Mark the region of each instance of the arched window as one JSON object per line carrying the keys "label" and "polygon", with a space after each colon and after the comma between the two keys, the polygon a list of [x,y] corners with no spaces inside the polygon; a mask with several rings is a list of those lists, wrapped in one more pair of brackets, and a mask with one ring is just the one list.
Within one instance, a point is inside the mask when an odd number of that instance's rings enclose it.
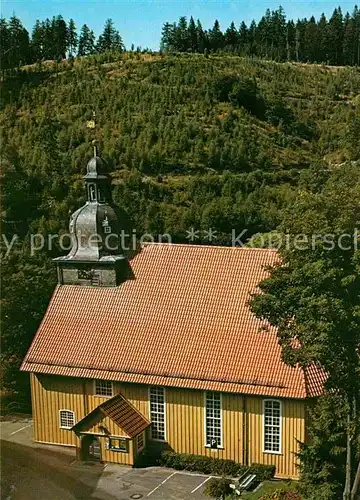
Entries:
{"label": "arched window", "polygon": [[75,424],[75,413],[71,410],[65,409],[59,410],[60,428],[67,429],[68,429],[72,428]]}
{"label": "arched window", "polygon": [[96,191],[95,186],[94,184],[90,184],[89,187],[89,200],[92,201],[96,201]]}
{"label": "arched window", "polygon": [[98,200],[100,203],[104,203],[105,201],[104,192],[103,194],[102,188],[101,190],[99,186],[98,188]]}

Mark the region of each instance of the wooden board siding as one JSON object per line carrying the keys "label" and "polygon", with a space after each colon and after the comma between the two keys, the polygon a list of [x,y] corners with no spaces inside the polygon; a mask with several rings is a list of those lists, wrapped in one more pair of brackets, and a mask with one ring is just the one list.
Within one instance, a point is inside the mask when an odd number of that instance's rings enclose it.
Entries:
{"label": "wooden board siding", "polygon": [[[93,424],[90,421],[88,426],[84,425],[80,431],[85,432],[92,434],[103,434],[109,436],[129,438],[125,431],[118,426],[113,420],[106,416],[99,419],[98,414]],[[104,432],[101,427],[105,428],[109,431],[108,433]]]}
{"label": "wooden board siding", "polygon": [[167,388],[165,397],[166,403],[166,415],[167,441],[171,448],[178,452],[191,453],[226,459],[231,458],[241,463],[242,457],[241,437],[242,433],[242,419],[243,397],[238,395],[228,394],[222,394],[223,450],[213,450],[205,447],[205,412],[204,408],[205,396],[203,391],[197,391]]}
{"label": "wooden board siding", "polygon": [[35,441],[74,446],[78,445],[78,439],[72,431],[60,428],[59,410],[64,409],[74,411],[76,422],[85,416],[84,407],[84,401],[81,381],[76,379],[55,377],[44,377],[31,374],[31,391],[34,404],[33,420],[34,426],[34,437]]}
{"label": "wooden board siding", "polygon": [[282,400],[282,454],[263,453],[263,418],[262,414],[263,410],[263,398],[247,398],[247,411],[249,448],[249,463],[253,462],[257,463],[272,464],[276,464],[276,476],[285,478],[289,477],[294,478],[298,477],[295,454],[298,450],[297,440],[304,441],[305,437],[305,406],[304,402],[295,400]]}
{"label": "wooden board siding", "polygon": [[[203,391],[171,388],[165,388],[166,414],[166,439],[169,447],[175,451],[235,460],[240,463],[253,463],[276,464],[278,477],[297,477],[294,454],[297,450],[297,440],[303,441],[305,437],[305,402],[300,400],[282,400],[282,455],[263,453],[263,398],[224,393],[222,397],[223,449],[213,450],[205,447],[205,396]],[[67,377],[39,376],[31,375],[32,396],[34,403],[34,435],[36,441],[73,445],[79,444],[76,436],[70,431],[59,429],[59,409],[67,409],[75,411],[76,422],[108,398],[94,396],[94,383],[90,380],[84,381]],[[149,411],[149,388],[144,385],[114,383],[114,394],[121,392],[146,418],[150,418]],[[104,460],[120,463],[131,463],[125,461],[124,453],[114,452],[106,449],[102,442]],[[106,426],[115,436],[120,434],[112,427],[113,423],[107,422]],[[248,438],[247,445],[244,450],[243,437],[245,430]],[[127,455],[130,459],[133,451]]]}
{"label": "wooden board siding", "polygon": [[106,448],[106,438],[100,438],[101,448],[101,453],[102,461],[107,462],[115,463],[123,465],[133,465],[134,461],[133,444],[132,440],[128,440],[127,445],[128,443],[128,452],[114,451],[110,450]]}

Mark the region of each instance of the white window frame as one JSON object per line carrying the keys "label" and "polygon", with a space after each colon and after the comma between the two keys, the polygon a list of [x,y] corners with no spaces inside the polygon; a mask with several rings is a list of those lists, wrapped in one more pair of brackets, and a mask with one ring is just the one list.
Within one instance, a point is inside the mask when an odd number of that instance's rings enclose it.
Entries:
{"label": "white window frame", "polygon": [[[59,427],[62,429],[70,429],[75,425],[76,421],[76,419],[75,412],[72,410],[64,408],[59,410]],[[73,420],[73,424],[69,426],[62,425],[62,420],[61,416],[62,412],[67,412],[71,414],[72,414]]]}
{"label": "white window frame", "polygon": [[[164,419],[164,439],[154,438],[153,439],[152,432],[152,424],[150,427],[150,434],[151,438],[153,441],[166,442],[167,431],[166,420],[166,392],[165,387],[157,386],[149,386],[148,392],[149,404],[149,415],[151,423],[153,423],[152,421],[151,400],[151,390],[154,389],[158,389],[156,390],[162,389],[163,393],[164,403],[164,413],[163,411]],[[158,413],[160,412],[155,412]]]}
{"label": "white window frame", "polygon": [[[282,428],[283,424],[282,419],[282,402],[281,400],[273,399],[264,399],[263,402],[263,415],[262,428],[263,440],[262,438],[263,444],[262,442],[263,448],[263,453],[270,454],[282,455]],[[279,404],[279,450],[275,451],[276,450],[266,450],[265,447],[265,408],[266,402],[274,402]],[[270,426],[273,427],[275,426]]]}
{"label": "white window frame", "polygon": [[[141,432],[143,433],[138,434],[136,438],[137,441],[136,442],[137,451],[139,451],[143,450],[145,445],[145,441],[144,432]],[[142,444],[140,447],[139,444],[139,439],[142,439]]]}
{"label": "white window frame", "polygon": [[[99,379],[94,379],[94,392],[95,396],[101,397],[105,397],[110,398],[114,396],[114,389],[113,382],[111,381]],[[97,382],[104,383],[108,384],[109,382],[111,385],[111,395],[107,395],[98,393],[97,388]]]}
{"label": "white window frame", "polygon": [[223,414],[222,407],[223,409],[222,400],[222,393],[221,393],[214,391],[205,391],[204,394],[204,436],[205,448],[210,448],[211,450],[211,445],[207,443],[207,394],[210,393],[218,394],[220,399],[220,442],[217,447],[216,449],[224,449],[223,446]]}

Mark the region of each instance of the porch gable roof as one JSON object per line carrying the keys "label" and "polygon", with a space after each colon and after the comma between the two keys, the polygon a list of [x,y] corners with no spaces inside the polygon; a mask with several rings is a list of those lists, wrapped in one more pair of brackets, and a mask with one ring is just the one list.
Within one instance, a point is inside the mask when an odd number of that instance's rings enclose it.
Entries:
{"label": "porch gable roof", "polygon": [[79,433],[85,430],[87,430],[106,417],[109,417],[122,431],[125,437],[132,438],[145,430],[151,424],[122,394],[118,394],[113,397],[105,401],[90,412],[70,429],[76,433]]}

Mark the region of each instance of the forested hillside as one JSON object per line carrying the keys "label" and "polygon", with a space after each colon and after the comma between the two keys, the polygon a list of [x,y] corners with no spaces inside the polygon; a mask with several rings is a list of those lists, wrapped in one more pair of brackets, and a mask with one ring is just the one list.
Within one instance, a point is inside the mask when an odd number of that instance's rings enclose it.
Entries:
{"label": "forested hillside", "polygon": [[185,54],[181,55],[115,54],[108,53],[68,61],[37,64],[7,76],[3,83],[1,116],[2,134],[2,228],[9,242],[15,233],[18,241],[3,264],[3,353],[15,370],[24,354],[47,304],[57,277],[49,259],[60,254],[56,238],[50,248],[31,256],[29,252],[29,233],[56,234],[67,231],[69,215],[85,201],[82,174],[92,153],[91,142],[94,133],[86,127],[86,122],[96,111],[97,123],[95,134],[100,144],[101,155],[107,160],[113,181],[113,197],[116,204],[127,212],[138,235],[146,231],[157,235],[168,231],[175,242],[188,241],[187,229],[199,230],[197,242],[209,243],[206,232],[210,228],[217,233],[211,243],[231,245],[232,231],[247,230],[244,240],[253,234],[273,231],[281,221],[281,210],[292,203],[300,187],[309,182],[321,182],[328,169],[337,169],[341,163],[359,160],[360,149],[360,69],[269,62],[232,56]]}

